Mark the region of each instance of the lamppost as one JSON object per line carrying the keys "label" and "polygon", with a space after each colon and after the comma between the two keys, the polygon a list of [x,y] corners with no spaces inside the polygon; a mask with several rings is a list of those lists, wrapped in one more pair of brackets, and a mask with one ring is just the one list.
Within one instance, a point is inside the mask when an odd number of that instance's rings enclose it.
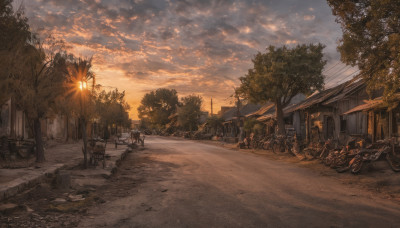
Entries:
{"label": "lamppost", "polygon": [[80,97],[81,115],[80,114],[81,122],[82,136],[84,147],[83,146],[84,161],[84,168],[87,168],[87,146],[86,127],[86,123],[84,113],[84,94],[87,89],[87,82],[83,80],[82,80],[78,82],[78,86],[80,90]]}

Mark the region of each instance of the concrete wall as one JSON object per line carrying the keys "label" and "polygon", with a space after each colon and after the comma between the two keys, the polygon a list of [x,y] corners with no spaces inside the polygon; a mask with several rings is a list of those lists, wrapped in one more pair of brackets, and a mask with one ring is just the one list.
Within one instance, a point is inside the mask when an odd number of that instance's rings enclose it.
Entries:
{"label": "concrete wall", "polygon": [[64,125],[66,124],[65,117],[61,115],[57,115],[56,117],[47,119],[47,138],[50,139],[65,139],[65,130],[66,126]]}

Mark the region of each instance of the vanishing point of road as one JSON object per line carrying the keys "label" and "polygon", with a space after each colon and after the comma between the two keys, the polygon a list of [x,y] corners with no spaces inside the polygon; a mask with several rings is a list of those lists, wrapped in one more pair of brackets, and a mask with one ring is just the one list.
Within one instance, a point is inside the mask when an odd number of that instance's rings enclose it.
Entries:
{"label": "vanishing point of road", "polygon": [[96,227],[100,226],[111,227],[400,227],[400,205],[363,190],[347,186],[332,178],[323,176],[309,169],[269,159],[259,155],[232,150],[209,144],[186,140],[152,136],[146,139],[146,149],[130,154],[122,167],[129,171],[118,177],[140,182],[134,194],[107,202],[90,209],[79,227]]}

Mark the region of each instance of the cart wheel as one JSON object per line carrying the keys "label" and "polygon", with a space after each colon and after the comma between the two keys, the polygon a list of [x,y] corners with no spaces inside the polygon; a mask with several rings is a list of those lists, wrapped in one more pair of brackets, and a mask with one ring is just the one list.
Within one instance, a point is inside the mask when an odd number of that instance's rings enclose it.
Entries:
{"label": "cart wheel", "polygon": [[353,174],[357,174],[361,171],[363,164],[362,158],[358,158],[360,159],[355,159],[353,163],[351,165],[351,171]]}
{"label": "cart wheel", "polygon": [[389,165],[394,172],[399,172],[400,170],[400,166],[397,164],[395,164],[394,159],[392,156],[390,156],[389,152],[386,156],[386,159]]}
{"label": "cart wheel", "polygon": [[335,170],[339,173],[342,173],[348,171],[350,168],[350,166],[343,166],[338,168]]}

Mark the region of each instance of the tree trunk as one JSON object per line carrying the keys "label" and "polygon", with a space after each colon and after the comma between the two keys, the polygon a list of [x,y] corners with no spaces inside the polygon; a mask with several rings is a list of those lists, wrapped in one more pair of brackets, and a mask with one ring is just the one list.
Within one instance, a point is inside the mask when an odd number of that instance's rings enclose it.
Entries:
{"label": "tree trunk", "polygon": [[68,142],[69,140],[69,118],[67,114],[66,117],[66,131],[65,142]]}
{"label": "tree trunk", "polygon": [[277,127],[278,127],[277,132],[278,135],[285,135],[285,127],[284,118],[283,107],[280,101],[276,101],[275,104],[276,109],[276,113]]}
{"label": "tree trunk", "polygon": [[83,147],[84,161],[84,168],[86,169],[88,164],[87,163],[87,143],[86,126],[86,122],[84,117],[81,117],[81,125],[82,135],[83,145],[84,143]]}
{"label": "tree trunk", "polygon": [[44,162],[45,160],[42,136],[40,119],[35,117],[34,121],[34,134],[36,145],[36,162]]}

